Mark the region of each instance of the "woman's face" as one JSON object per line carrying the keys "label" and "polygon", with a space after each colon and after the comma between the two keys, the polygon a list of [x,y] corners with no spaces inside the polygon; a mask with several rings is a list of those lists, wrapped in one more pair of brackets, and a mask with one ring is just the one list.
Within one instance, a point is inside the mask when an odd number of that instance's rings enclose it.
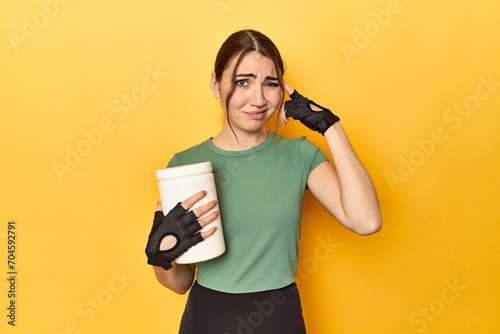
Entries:
{"label": "woman's face", "polygon": [[221,98],[221,104],[226,115],[229,111],[231,125],[236,132],[242,131],[247,132],[256,132],[261,131],[264,125],[274,113],[280,105],[282,94],[276,69],[272,60],[256,52],[251,52],[242,59],[235,73],[236,80],[234,92],[230,99],[228,106],[229,110],[225,110],[226,106],[226,98],[231,86],[232,75],[238,56],[234,58],[224,72],[220,82],[216,82],[214,72],[212,75],[212,88],[215,98]]}

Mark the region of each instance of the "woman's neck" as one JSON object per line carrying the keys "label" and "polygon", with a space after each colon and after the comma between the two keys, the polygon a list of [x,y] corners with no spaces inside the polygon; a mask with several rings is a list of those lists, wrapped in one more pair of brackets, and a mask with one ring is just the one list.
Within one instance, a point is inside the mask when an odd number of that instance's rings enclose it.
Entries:
{"label": "woman's neck", "polygon": [[239,131],[235,131],[237,138],[236,138],[234,133],[229,129],[224,126],[220,133],[216,136],[212,138],[212,143],[217,147],[224,150],[231,151],[241,151],[249,149],[258,145],[262,143],[267,138],[268,134],[266,130],[262,129],[260,131],[251,133]]}

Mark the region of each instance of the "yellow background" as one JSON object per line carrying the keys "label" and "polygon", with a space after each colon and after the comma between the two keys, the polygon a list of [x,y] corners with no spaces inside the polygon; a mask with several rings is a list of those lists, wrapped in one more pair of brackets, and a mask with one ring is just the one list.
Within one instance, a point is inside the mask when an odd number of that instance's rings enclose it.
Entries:
{"label": "yellow background", "polygon": [[[143,253],[158,195],[155,170],[164,168],[173,154],[217,134],[221,124],[220,106],[209,90],[209,77],[218,48],[229,34],[241,28],[253,28],[267,34],[279,47],[287,66],[285,77],[292,87],[338,114],[355,149],[372,176],[378,192],[384,221],[383,230],[369,237],[356,236],[331,219],[309,193],[306,197],[299,264],[299,283],[308,333],[500,333],[499,191],[500,53],[500,2],[493,0],[390,1],[386,0],[340,1],[253,1],[245,0],[191,1],[150,0],[142,1],[83,1],[27,0],[14,2],[4,0],[0,2],[2,17],[1,34],[0,97],[1,123],[0,223],[2,280],[0,284],[2,333],[176,333],[187,295],[179,296],[158,285]],[[15,221],[17,237],[16,326],[7,326],[7,221]],[[304,135],[327,153],[325,140],[296,122],[278,131],[289,138]],[[69,150],[85,152],[81,159],[66,161]],[[466,104],[470,110],[460,114],[452,108]],[[123,100],[128,95],[136,98],[126,109]],[[92,144],[84,134],[95,134]],[[54,166],[67,166],[57,174]]]}

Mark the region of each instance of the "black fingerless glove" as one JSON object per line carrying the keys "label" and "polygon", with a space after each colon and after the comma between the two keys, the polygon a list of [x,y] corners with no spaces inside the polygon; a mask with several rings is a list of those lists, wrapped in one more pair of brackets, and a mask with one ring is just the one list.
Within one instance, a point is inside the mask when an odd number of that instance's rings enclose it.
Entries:
{"label": "black fingerless glove", "polygon": [[[171,262],[187,251],[191,247],[203,240],[203,238],[200,233],[196,233],[202,228],[192,210],[188,212],[183,208],[180,202],[165,216],[162,211],[156,211],[152,227],[146,249],[146,254],[148,258],[148,264],[156,266],[160,266],[166,270],[172,267]],[[160,251],[160,244],[164,237],[169,235],[173,236],[177,239],[177,243],[170,250]]]}
{"label": "black fingerless glove", "polygon": [[[339,121],[339,117],[333,114],[330,110],[318,105],[312,101],[304,97],[295,90],[290,96],[291,100],[285,102],[284,108],[286,117],[291,117],[294,119],[299,120],[305,125],[311,129],[324,135],[327,129],[336,122]],[[310,104],[312,104],[322,109],[322,111],[316,111],[312,110]]]}

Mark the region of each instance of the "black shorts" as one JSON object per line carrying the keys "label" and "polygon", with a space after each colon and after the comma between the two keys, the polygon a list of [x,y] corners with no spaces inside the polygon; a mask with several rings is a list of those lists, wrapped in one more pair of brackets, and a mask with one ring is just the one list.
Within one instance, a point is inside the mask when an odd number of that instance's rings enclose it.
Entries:
{"label": "black shorts", "polygon": [[226,293],[213,290],[204,287],[195,282],[190,292],[180,326],[179,334],[302,334],[306,333],[299,294],[295,283],[280,289],[251,293]]}

